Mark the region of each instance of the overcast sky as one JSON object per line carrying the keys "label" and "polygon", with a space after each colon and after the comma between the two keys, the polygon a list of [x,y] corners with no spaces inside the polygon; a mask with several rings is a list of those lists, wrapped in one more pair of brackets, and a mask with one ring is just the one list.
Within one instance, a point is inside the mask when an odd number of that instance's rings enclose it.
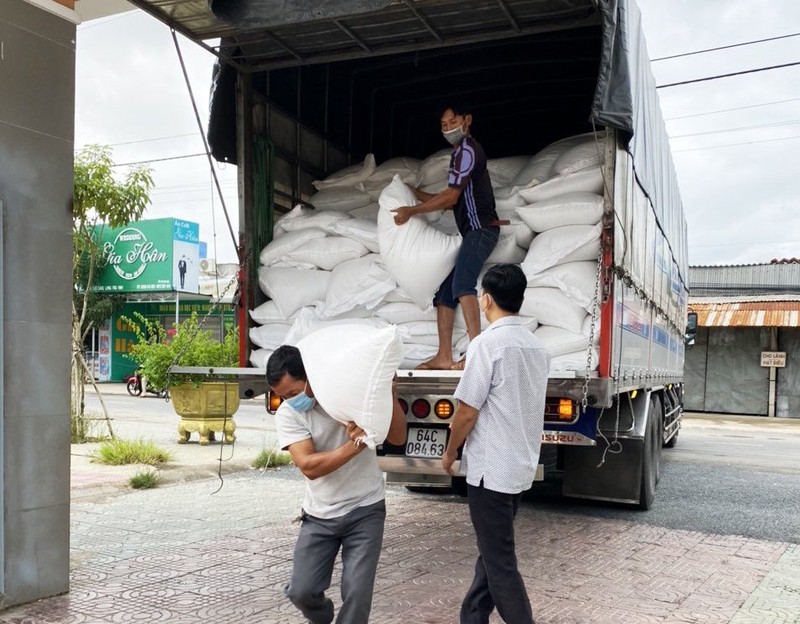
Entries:
{"label": "overcast sky", "polygon": [[[689,226],[690,265],[765,262],[777,257],[800,257],[800,201],[798,164],[800,151],[800,66],[796,66],[659,90]],[[138,11],[79,25],[77,47],[76,147],[90,143],[112,144],[116,162],[123,163],[201,153],[203,147],[168,27]],[[792,0],[639,0],[651,59],[800,32],[800,2]],[[235,261],[234,248],[218,201],[214,196],[207,160],[203,157],[152,163],[157,187],[145,218],[178,217],[201,223],[201,239],[209,242],[209,256],[214,256],[213,223],[216,227],[217,257],[222,261]],[[800,61],[800,36],[670,60],[652,62],[657,85]],[[208,117],[208,97],[213,57],[193,43],[180,40],[204,125]],[[216,166],[236,232],[238,214],[235,167]]]}

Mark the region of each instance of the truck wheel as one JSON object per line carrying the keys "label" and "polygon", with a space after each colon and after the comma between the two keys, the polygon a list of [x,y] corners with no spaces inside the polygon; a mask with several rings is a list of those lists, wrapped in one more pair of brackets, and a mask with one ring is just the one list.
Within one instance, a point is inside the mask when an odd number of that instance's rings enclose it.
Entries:
{"label": "truck wheel", "polygon": [[643,510],[649,510],[654,500],[656,485],[658,481],[660,470],[661,445],[663,437],[661,423],[662,419],[661,410],[661,403],[658,396],[652,394],[651,398],[650,411],[643,446],[642,473],[641,480],[639,508]]}
{"label": "truck wheel", "polygon": [[677,443],[680,430],[680,427],[675,433],[673,437],[671,438],[665,443],[662,445],[666,448],[673,448],[675,447]]}

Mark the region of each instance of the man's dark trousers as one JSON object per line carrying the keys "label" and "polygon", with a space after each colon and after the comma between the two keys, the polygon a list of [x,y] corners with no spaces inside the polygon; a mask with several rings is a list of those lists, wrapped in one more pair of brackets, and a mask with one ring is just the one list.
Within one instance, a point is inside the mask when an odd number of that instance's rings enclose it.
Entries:
{"label": "man's dark trousers", "polygon": [[471,520],[476,533],[479,555],[476,563],[474,580],[463,601],[460,616],[460,624],[487,624],[491,613],[495,607],[506,624],[533,624],[531,607],[524,584],[518,570],[515,546],[513,522],[518,509],[521,494],[507,494],[485,489],[482,481],[479,487],[468,485],[468,498]]}

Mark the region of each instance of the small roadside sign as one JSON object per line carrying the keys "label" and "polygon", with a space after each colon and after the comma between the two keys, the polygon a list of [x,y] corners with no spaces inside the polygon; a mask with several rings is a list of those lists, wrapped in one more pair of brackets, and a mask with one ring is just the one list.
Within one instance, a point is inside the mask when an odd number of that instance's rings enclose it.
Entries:
{"label": "small roadside sign", "polygon": [[786,352],[781,352],[765,351],[761,353],[761,367],[786,367]]}

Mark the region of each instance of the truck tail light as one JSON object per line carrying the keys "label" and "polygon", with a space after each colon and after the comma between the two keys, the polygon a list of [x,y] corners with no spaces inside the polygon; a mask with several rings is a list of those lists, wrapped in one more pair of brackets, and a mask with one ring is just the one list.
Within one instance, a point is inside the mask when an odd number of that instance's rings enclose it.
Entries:
{"label": "truck tail light", "polygon": [[577,413],[576,409],[577,405],[575,401],[567,398],[548,398],[545,403],[545,416],[544,418],[546,422],[558,422],[562,423],[571,422],[575,420]]}
{"label": "truck tail light", "polygon": [[441,399],[436,402],[434,406],[434,412],[437,417],[441,419],[448,419],[453,415],[454,409],[453,403],[450,401],[445,399]]}
{"label": "truck tail light", "polygon": [[426,418],[430,414],[431,408],[430,404],[423,399],[418,399],[412,402],[411,411],[414,416],[421,419]]}
{"label": "truck tail light", "polygon": [[270,390],[267,396],[267,410],[270,414],[274,414],[283,401],[281,397]]}

